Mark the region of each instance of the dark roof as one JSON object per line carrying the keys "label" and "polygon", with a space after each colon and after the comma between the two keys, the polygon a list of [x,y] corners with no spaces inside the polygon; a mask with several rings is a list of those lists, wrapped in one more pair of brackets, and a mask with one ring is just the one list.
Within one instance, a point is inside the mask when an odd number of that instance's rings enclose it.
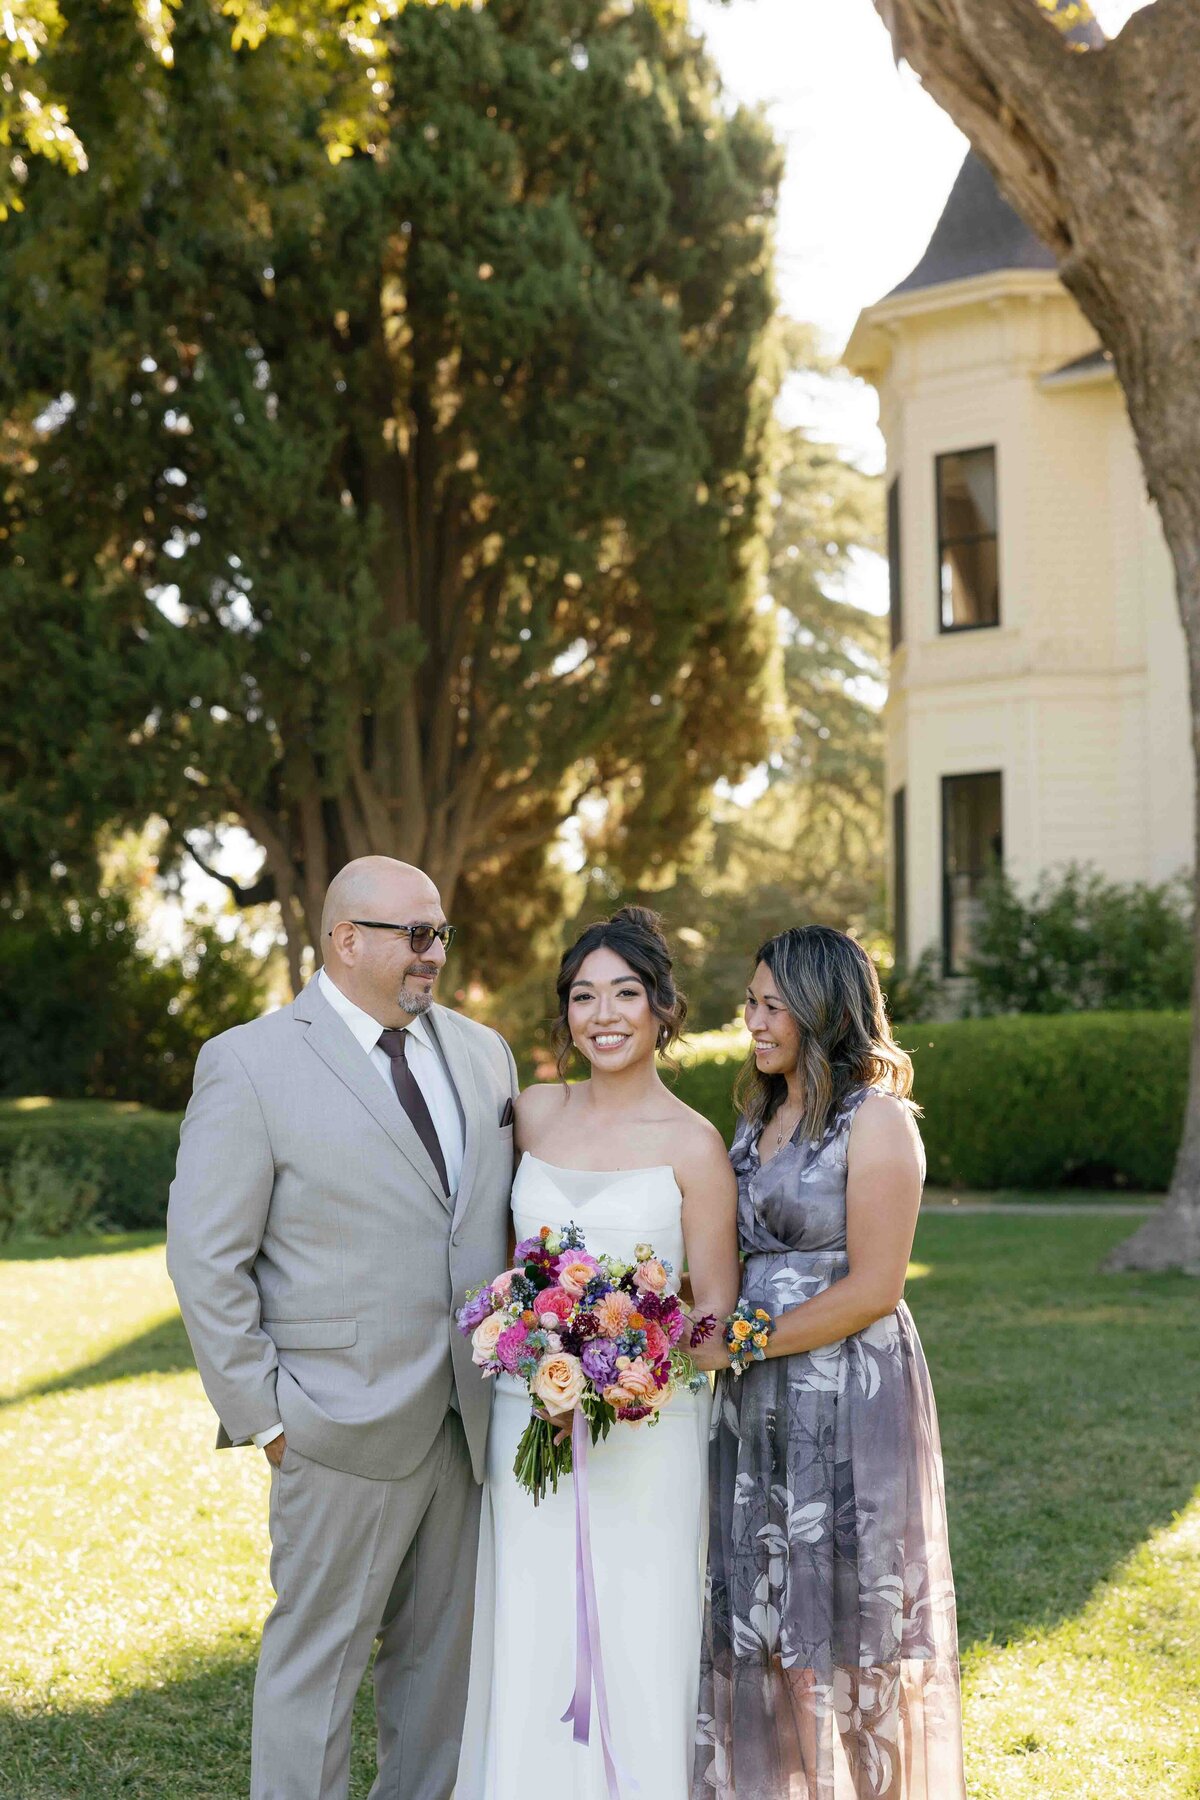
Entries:
{"label": "dark roof", "polygon": [[1075,385],[1106,374],[1115,373],[1115,366],[1111,352],[1101,347],[1071,360],[1041,377],[1039,383],[1042,388]]}
{"label": "dark roof", "polygon": [[910,274],[891,291],[890,297],[1004,269],[1054,270],[1056,259],[1001,196],[988,167],[972,152],[967,154],[925,252]]}

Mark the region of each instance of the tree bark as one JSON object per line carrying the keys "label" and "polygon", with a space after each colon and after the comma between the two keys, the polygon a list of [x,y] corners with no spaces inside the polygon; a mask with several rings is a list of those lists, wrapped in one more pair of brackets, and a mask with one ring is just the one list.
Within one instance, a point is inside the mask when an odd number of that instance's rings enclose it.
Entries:
{"label": "tree bark", "polygon": [[[1200,161],[1194,153],[1200,126],[1200,14],[1190,0],[1162,0],[1133,16],[1117,39],[1105,43],[1095,27],[1068,34],[1040,0],[875,0],[896,48],[988,163],[1008,201],[1058,254],[1060,276],[1114,358],[1150,495],[1157,504],[1173,565],[1187,647],[1197,779],[1196,843],[1200,846],[1200,316],[1196,304],[1196,271],[1200,266]],[[1196,865],[1197,969],[1188,1103],[1182,1142],[1165,1206],[1108,1259],[1111,1269],[1200,1269],[1200,857]]]}

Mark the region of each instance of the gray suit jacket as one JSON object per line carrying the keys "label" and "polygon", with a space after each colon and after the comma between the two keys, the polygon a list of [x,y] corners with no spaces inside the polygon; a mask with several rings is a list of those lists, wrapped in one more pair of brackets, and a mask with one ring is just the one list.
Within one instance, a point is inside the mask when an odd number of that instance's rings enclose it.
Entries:
{"label": "gray suit jacket", "polygon": [[413,1125],[314,980],[291,1006],[211,1039],[199,1056],[168,1207],[167,1262],[204,1387],[221,1423],[217,1444],[244,1443],[279,1419],[300,1454],[333,1468],[373,1478],[401,1478],[418,1466],[436,1439],[455,1390],[478,1481],[483,1478],[490,1396],[452,1319],[466,1292],[504,1266],[513,1158],[513,1127],[500,1122],[518,1087],[512,1053],[498,1033],[437,1005],[427,1015],[458,1094],[464,1122],[464,1159],[458,1194],[448,1202]]}

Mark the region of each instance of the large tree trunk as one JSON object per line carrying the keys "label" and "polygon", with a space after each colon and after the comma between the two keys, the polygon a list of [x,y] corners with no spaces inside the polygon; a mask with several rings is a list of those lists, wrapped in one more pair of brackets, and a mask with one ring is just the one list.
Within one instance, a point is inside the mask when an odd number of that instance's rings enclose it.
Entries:
{"label": "large tree trunk", "polygon": [[[897,50],[964,131],[1015,208],[1058,254],[1060,276],[1114,358],[1150,493],[1156,502],[1173,562],[1189,661],[1194,753],[1200,771],[1200,313],[1195,298],[1200,246],[1200,12],[1192,0],[1161,0],[1133,16],[1119,37],[1106,45],[1095,27],[1073,25],[1078,9],[1028,0],[874,0]],[[1183,1139],[1166,1205],[1109,1259],[1111,1268],[1200,1270],[1200,980],[1194,991],[1191,1076]],[[1197,969],[1200,976],[1200,860],[1197,856]],[[1195,826],[1200,847],[1200,778]]]}

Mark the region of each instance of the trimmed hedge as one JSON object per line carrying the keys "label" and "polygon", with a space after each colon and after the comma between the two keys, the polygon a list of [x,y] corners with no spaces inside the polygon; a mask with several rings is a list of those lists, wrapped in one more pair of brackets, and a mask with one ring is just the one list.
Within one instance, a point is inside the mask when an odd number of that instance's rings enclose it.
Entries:
{"label": "trimmed hedge", "polygon": [[1184,1119],[1189,1059],[1190,1019],[1187,1013],[1082,1012],[1062,1015],[1018,1015],[898,1026],[896,1034],[915,1062],[914,1096],[924,1109],[921,1125],[933,1184],[971,1187],[1036,1189],[1073,1185],[1165,1190],[1169,1184]]}
{"label": "trimmed hedge", "polygon": [[[38,1164],[60,1171],[67,1186],[95,1183],[94,1222],[111,1229],[161,1228],[165,1223],[168,1188],[173,1177],[182,1114],[157,1112],[134,1103],[54,1100],[31,1097],[0,1101],[0,1187],[19,1160],[35,1152]],[[21,1227],[37,1233],[37,1226],[23,1218]],[[47,1221],[49,1236],[55,1226]]]}
{"label": "trimmed hedge", "polygon": [[[1187,1082],[1190,1021],[1184,1013],[1094,1013],[1021,1015],[898,1026],[898,1036],[913,1057],[931,1183],[981,1189],[1045,1190],[1069,1185],[1162,1190],[1168,1185],[1182,1126]],[[182,1117],[129,1103],[26,1099],[0,1101],[0,1237],[5,1231],[3,1192],[9,1170],[24,1176],[20,1229],[54,1233],[68,1228],[94,1188],[94,1223],[117,1229],[162,1228]],[[730,1096],[745,1041],[733,1031],[693,1038],[682,1056],[674,1091],[731,1138],[735,1122]],[[41,1228],[28,1217],[29,1195],[47,1191],[46,1170],[62,1171],[61,1194],[48,1197]]]}
{"label": "trimmed hedge", "polygon": [[[1070,1186],[1163,1190],[1168,1186],[1183,1123],[1188,1069],[1190,1021],[1186,1013],[1081,1012],[1061,1015],[1020,1015],[897,1025],[897,1036],[913,1058],[931,1184],[974,1188],[1042,1190]],[[709,1033],[690,1050],[673,1091],[716,1124],[728,1141],[734,1124],[729,1092],[741,1060],[741,1039]]]}

